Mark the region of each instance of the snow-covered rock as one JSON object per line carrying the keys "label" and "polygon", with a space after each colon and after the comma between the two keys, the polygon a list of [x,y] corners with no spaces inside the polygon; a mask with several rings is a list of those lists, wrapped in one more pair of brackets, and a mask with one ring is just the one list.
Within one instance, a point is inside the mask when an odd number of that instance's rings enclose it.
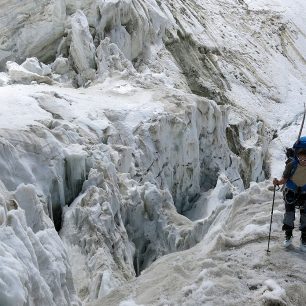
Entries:
{"label": "snow-covered rock", "polygon": [[143,1],[143,0],[135,2],[129,0],[127,1],[118,0],[114,1],[101,1],[98,5],[101,17],[97,27],[98,32],[103,37],[109,37],[112,43],[115,43],[123,53],[127,59],[132,60],[138,58],[139,56],[144,57],[150,52],[150,45],[159,44],[163,38],[167,22],[166,17],[155,1]]}
{"label": "snow-covered rock", "polygon": [[52,64],[52,70],[57,74],[58,74],[62,75],[68,73],[70,69],[70,67],[68,59],[63,57],[57,57],[55,61]]}
{"label": "snow-covered rock", "polygon": [[111,76],[116,72],[123,72],[125,71],[127,75],[135,74],[136,71],[130,61],[126,59],[126,58],[122,52],[116,44],[110,42],[110,38],[105,38],[100,44],[98,48],[96,53],[97,57],[96,56],[97,68],[97,73],[101,81],[105,79],[106,77]]}
{"label": "snow-covered rock", "polygon": [[4,72],[0,72],[0,86],[4,86],[8,84],[10,80],[9,81],[9,76],[5,73]]}
{"label": "snow-covered rock", "polygon": [[53,224],[48,216],[49,214],[51,215],[50,209],[47,205],[47,203],[43,203],[38,197],[36,193],[35,187],[32,185],[28,185],[20,184],[16,190],[14,194],[14,198],[15,198],[18,204],[25,212],[26,222],[28,227],[32,229],[34,233],[49,228],[53,228]]}
{"label": "snow-covered rock", "polygon": [[70,53],[75,67],[79,74],[79,79],[78,81],[79,85],[84,85],[85,81],[92,80],[95,76],[95,69],[96,65],[95,58],[95,47],[93,43],[93,39],[90,32],[86,16],[84,15],[82,11],[78,10],[71,18],[71,38]]}
{"label": "snow-covered rock", "polygon": [[[10,78],[11,82],[16,83],[26,84],[30,84],[33,82],[51,84],[53,83],[52,79],[51,79],[47,76],[41,75],[34,72],[32,72],[14,62],[7,62],[7,66],[8,74]],[[32,69],[31,66],[30,69]]]}
{"label": "snow-covered rock", "polygon": [[[32,1],[27,1],[22,8],[6,2],[2,4],[1,11],[4,15],[1,26],[5,29],[1,39],[2,45],[0,56],[0,67],[4,65],[7,60],[13,60],[18,63],[30,56],[36,56],[40,61],[49,62],[60,56],[71,57],[74,66],[78,73],[77,83],[82,86],[89,80],[93,80],[95,76],[96,65],[95,58],[96,47],[107,37],[120,51],[116,50],[114,54],[105,55],[103,57],[120,55],[126,67],[126,60],[137,60],[149,58],[154,45],[161,45],[168,21],[166,17],[155,1],[142,1],[137,2],[127,1],[87,1],[83,3],[72,1],[63,2],[45,0],[40,6],[36,6],[33,12]],[[33,58],[27,60],[22,66],[32,72],[41,75],[49,74],[50,70],[38,63]],[[119,63],[114,63],[116,70]],[[13,81],[20,81],[16,77]],[[25,43],[31,40],[31,44]],[[114,45],[110,49],[115,50]],[[63,74],[59,70],[57,74]],[[15,19],[15,23],[10,20]],[[101,61],[101,52],[99,61]]]}
{"label": "snow-covered rock", "polygon": [[51,70],[50,67],[44,64],[39,62],[37,58],[27,58],[21,65],[22,67],[31,72],[43,76],[49,75],[51,74]]}
{"label": "snow-covered rock", "polygon": [[0,4],[0,25],[1,29],[0,50],[0,69],[3,70],[7,61],[10,60],[20,63],[24,61],[27,57],[37,57],[40,61],[45,62],[52,61],[56,55],[57,49],[61,41],[64,34],[66,15],[66,6],[64,1],[60,0],[51,1],[47,0],[40,1],[39,3],[31,0],[26,0],[22,2],[22,6],[18,1],[3,0]]}

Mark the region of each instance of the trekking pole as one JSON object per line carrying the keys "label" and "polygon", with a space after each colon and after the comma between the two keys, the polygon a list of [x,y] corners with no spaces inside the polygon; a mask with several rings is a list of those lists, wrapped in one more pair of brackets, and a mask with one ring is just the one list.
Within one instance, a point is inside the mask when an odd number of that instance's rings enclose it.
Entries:
{"label": "trekking pole", "polygon": [[271,252],[270,251],[269,249],[271,234],[271,229],[272,225],[273,213],[275,198],[276,189],[276,185],[274,185],[273,195],[272,208],[271,212],[270,227],[269,231],[268,246],[267,253]]}
{"label": "trekking pole", "polygon": [[300,129],[297,141],[297,143],[299,142],[302,132],[304,126],[306,114],[306,110],[305,101],[304,104],[304,113]]}

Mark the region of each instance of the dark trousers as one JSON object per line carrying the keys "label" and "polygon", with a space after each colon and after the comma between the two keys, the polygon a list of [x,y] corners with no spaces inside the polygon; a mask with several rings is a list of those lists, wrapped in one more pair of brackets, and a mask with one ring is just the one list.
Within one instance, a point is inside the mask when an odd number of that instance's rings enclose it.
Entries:
{"label": "dark trousers", "polygon": [[283,222],[283,230],[292,230],[294,227],[295,213],[296,207],[300,207],[300,226],[299,228],[302,232],[306,232],[306,195],[304,194],[297,194],[289,190],[285,189],[283,195],[284,195],[285,207],[285,212]]}

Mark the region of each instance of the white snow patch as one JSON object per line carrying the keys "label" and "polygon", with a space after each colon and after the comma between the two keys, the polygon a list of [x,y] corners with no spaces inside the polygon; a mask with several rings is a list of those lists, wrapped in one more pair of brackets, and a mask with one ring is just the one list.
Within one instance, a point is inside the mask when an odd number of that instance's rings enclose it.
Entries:
{"label": "white snow patch", "polygon": [[284,299],[286,292],[276,281],[272,279],[269,279],[264,282],[264,284],[267,288],[264,292],[262,296],[263,299],[268,301],[275,302],[280,302],[285,305],[286,305],[286,301],[285,303]]}
{"label": "white snow patch", "polygon": [[130,299],[130,300],[120,302],[119,306],[143,306],[145,305],[136,304],[134,300]]}

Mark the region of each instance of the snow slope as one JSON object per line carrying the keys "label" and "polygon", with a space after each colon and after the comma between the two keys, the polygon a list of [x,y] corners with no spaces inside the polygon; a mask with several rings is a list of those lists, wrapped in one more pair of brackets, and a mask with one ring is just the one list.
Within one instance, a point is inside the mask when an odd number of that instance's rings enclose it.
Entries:
{"label": "snow slope", "polygon": [[17,1],[2,1],[0,5],[0,96],[0,162],[1,182],[0,195],[1,253],[4,273],[0,276],[0,304],[13,305],[192,305],[235,305],[239,303],[258,304],[303,305],[304,277],[300,270],[305,258],[297,249],[287,252],[279,247],[281,221],[283,210],[281,197],[278,192],[273,228],[271,256],[265,254],[272,196],[268,182],[256,183],[280,174],[285,158],[283,148],[295,142],[302,113],[306,83],[305,73],[306,31],[302,14],[306,7],[303,1],[186,0],[182,1],[128,0],[44,1],[37,5],[35,1],[27,0],[22,5]]}
{"label": "snow slope", "polygon": [[294,248],[285,251],[280,244],[283,235],[280,230],[282,225],[283,205],[280,192],[277,193],[276,198],[270,248],[271,253],[267,256],[267,235],[269,227],[272,194],[270,182],[264,182],[259,184],[252,184],[250,189],[224,204],[224,208],[204,239],[196,246],[186,251],[168,255],[155,262],[134,281],[113,292],[104,299],[88,305],[118,305],[123,301],[133,300],[136,305],[235,305],[239,304],[256,305],[303,305],[305,297],[305,275],[302,268],[305,263],[305,254],[299,250],[299,235],[297,230],[294,234]]}

